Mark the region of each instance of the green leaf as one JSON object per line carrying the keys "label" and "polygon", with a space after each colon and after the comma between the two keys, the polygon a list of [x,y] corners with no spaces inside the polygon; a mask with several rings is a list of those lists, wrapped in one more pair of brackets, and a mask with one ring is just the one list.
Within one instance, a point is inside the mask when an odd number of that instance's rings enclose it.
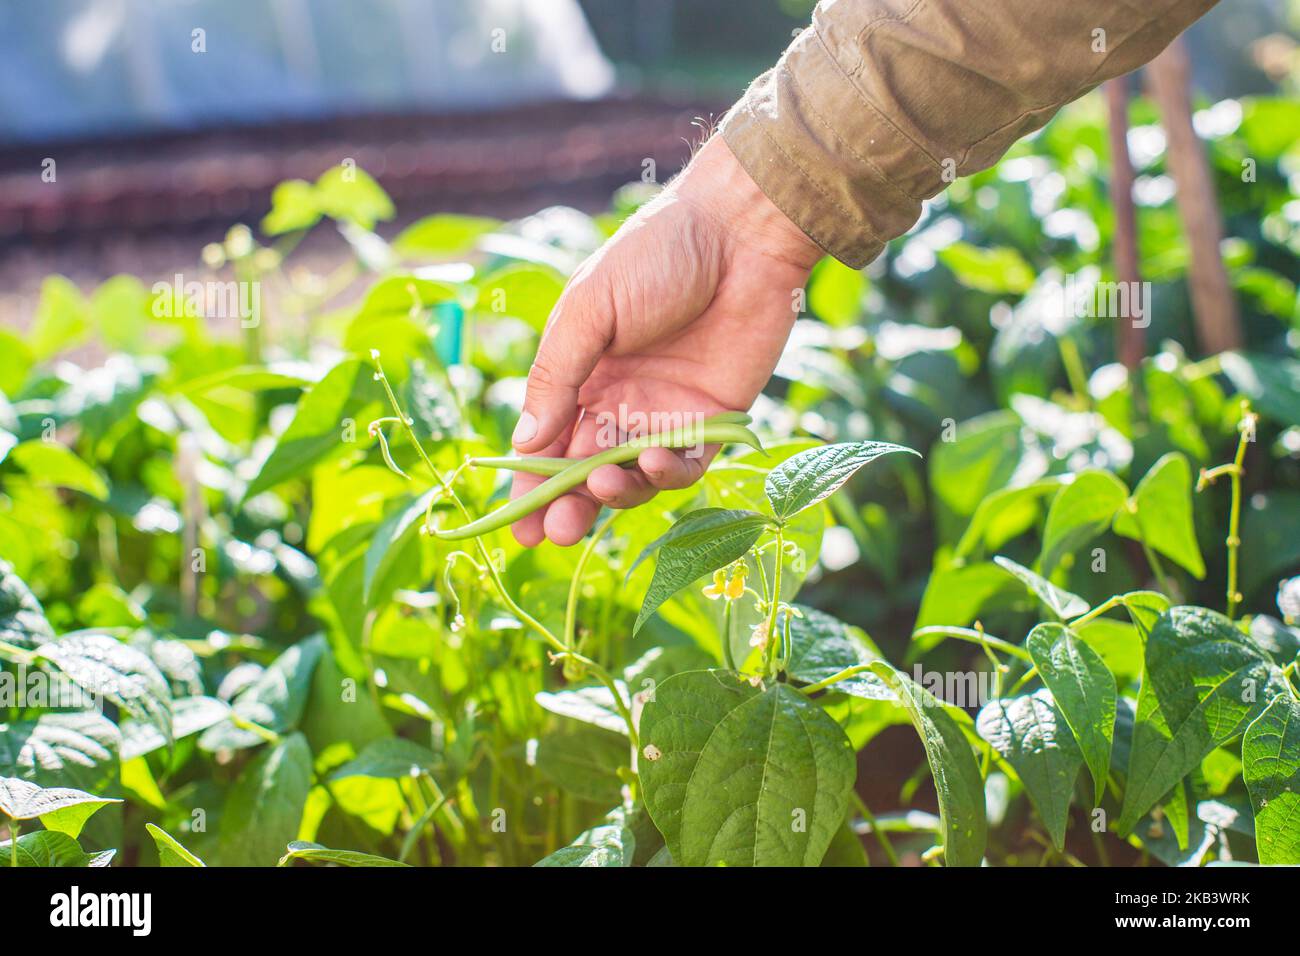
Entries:
{"label": "green leaf", "polygon": [[635,854],[636,840],[631,830],[619,824],[606,824],[591,828],[578,836],[569,846],[563,847],[533,865],[537,867],[612,867],[619,868],[632,866]]}
{"label": "green leaf", "polygon": [[322,213],[337,221],[350,222],[371,231],[378,221],[390,219],[396,214],[391,199],[372,177],[354,164],[332,166],[319,177],[315,185],[315,201]]}
{"label": "green leaf", "polygon": [[400,779],[418,776],[422,773],[430,773],[442,763],[441,758],[430,749],[405,738],[391,737],[375,741],[364,748],[358,756],[332,772],[328,779],[338,780],[359,776],[386,779]]}
{"label": "green leaf", "polygon": [[837,724],[801,693],[781,683],[761,691],[726,671],[695,671],[676,675],[661,683],[642,714],[639,770],[647,806],[675,861],[684,866],[719,865],[819,865],[845,815],[856,771],[852,748]]}
{"label": "green leaf", "polygon": [[863,271],[849,268],[832,257],[828,256],[818,262],[814,268],[808,283],[808,307],[816,315],[830,325],[841,327],[853,325],[863,314],[863,299],[869,281]]}
{"label": "green leaf", "polygon": [[295,733],[262,751],[241,773],[226,798],[217,850],[220,864],[224,866],[271,866],[282,856],[284,847],[296,838],[311,785],[312,756],[305,738],[301,733]]}
{"label": "green leaf", "polygon": [[540,333],[565,286],[564,277],[555,270],[542,265],[513,263],[491,272],[476,282],[478,290],[477,311],[490,315],[509,316],[520,319]]}
{"label": "green leaf", "polygon": [[1121,817],[1117,826],[1121,834],[1127,834],[1144,814],[1165,797],[1184,776],[1194,770],[1215,747],[1236,736],[1279,694],[1287,692],[1280,669],[1224,616],[1204,608],[1174,607],[1160,617],[1147,639],[1144,677],[1140,692]]}
{"label": "green leaf", "polygon": [[1076,617],[1085,613],[1090,609],[1088,603],[1081,597],[1061,588],[1029,569],[1003,556],[995,556],[993,560],[998,566],[1024,583],[1035,596],[1058,618],[1065,619]]}
{"label": "green leaf", "polygon": [[1043,575],[1049,575],[1063,555],[1073,552],[1107,529],[1127,498],[1128,492],[1123,482],[1109,471],[1092,470],[1080,473],[1072,483],[1061,490],[1052,502],[1044,529],[1040,564]]}
{"label": "green leaf", "polygon": [[108,485],[102,476],[78,457],[74,452],[62,445],[41,440],[30,440],[22,443],[13,448],[9,456],[14,463],[25,471],[39,484],[61,487],[79,491],[102,501],[108,498]]}
{"label": "green leaf", "polygon": [[0,641],[27,649],[32,649],[54,638],[54,631],[46,618],[43,608],[25,583],[15,572],[11,564],[0,558]]}
{"label": "green leaf", "polygon": [[408,503],[392,512],[377,528],[366,553],[364,567],[363,594],[368,609],[389,596],[395,584],[392,579],[410,566],[412,545],[419,540],[420,529],[430,500],[442,490],[436,486],[417,498],[408,498]]}
{"label": "green leaf", "polygon": [[[172,739],[177,740],[205,730],[218,724],[230,716],[231,708],[224,700],[206,696],[192,696],[174,699],[171,710],[172,724]],[[129,720],[121,723],[121,758],[125,761],[146,755],[168,745],[168,740],[155,724],[147,721]]]}
{"label": "green leaf", "polygon": [[322,217],[314,186],[304,180],[294,179],[279,183],[272,192],[272,210],[262,219],[261,228],[265,234],[272,236],[308,228],[315,224]]}
{"label": "green leaf", "polygon": [[35,360],[43,361],[80,342],[90,330],[87,304],[79,289],[66,277],[55,275],[46,278],[42,284],[35,316],[26,337],[26,344]]}
{"label": "green leaf", "polygon": [[691,512],[679,519],[670,530],[646,548],[641,558],[654,551],[658,551],[655,571],[634,627],[635,634],[663,602],[701,577],[727,565],[744,556],[755,543],[768,525],[768,518],[756,512],[715,508],[707,508]]}
{"label": "green leaf", "polygon": [[623,782],[616,771],[630,763],[630,747],[627,737],[588,725],[575,725],[561,733],[548,734],[538,741],[535,759],[536,768],[547,778],[566,791],[586,800],[608,803],[619,801]]}
{"label": "green leaf", "polygon": [[943,704],[910,678],[884,662],[878,662],[872,667],[897,693],[922,741],[938,796],[945,860],[948,866],[980,866],[987,842],[987,825],[983,779],[971,746],[962,730]]}
{"label": "green leaf", "polygon": [[117,774],[117,756],[123,740],[115,724],[94,710],[68,713],[46,713],[33,720],[0,724],[0,775],[26,778],[38,783],[44,780],[56,780],[62,784],[71,784],[80,789],[98,790]]}
{"label": "green leaf", "polygon": [[279,866],[286,866],[290,860],[303,860],[308,862],[329,864],[347,867],[407,867],[409,864],[362,852],[327,848],[319,844],[305,841],[293,841],[287,845],[287,851],[279,862]]}
{"label": "green leaf", "polygon": [[969,288],[993,294],[1022,294],[1033,286],[1035,279],[1034,270],[1015,248],[1006,246],[991,248],[981,248],[960,240],[938,251],[939,259],[952,271],[958,282]]}
{"label": "green leaf", "polygon": [[[80,868],[90,865],[90,858],[82,849],[75,839],[65,833],[47,830],[21,835],[17,842],[17,866],[29,868]],[[13,844],[11,840],[0,844],[0,859],[8,866],[13,855]]]}
{"label": "green leaf", "polygon": [[[795,605],[799,615],[792,617],[790,622],[791,654],[786,666],[787,673],[792,679],[808,684],[819,682],[848,668],[867,664],[881,659],[879,653],[846,624],[831,615],[809,606]],[[897,695],[874,673],[865,672],[833,684],[834,691],[874,700],[897,701]]]}
{"label": "green leaf", "polygon": [[1237,390],[1249,398],[1254,406],[1264,415],[1283,427],[1291,426],[1300,421],[1300,360],[1266,355],[1227,352],[1220,356],[1221,369]]}
{"label": "green leaf", "polygon": [[1170,452],[1157,461],[1146,474],[1125,507],[1115,516],[1114,529],[1117,534],[1137,540],[1145,540],[1148,546],[1179,564],[1199,580],[1205,577],[1205,568],[1196,537],[1193,518],[1191,465],[1182,453]]}
{"label": "green leaf", "polygon": [[778,465],[769,472],[765,482],[765,490],[776,517],[783,521],[830,496],[861,468],[883,455],[901,452],[919,455],[914,449],[886,442],[855,442],[822,446],[797,454]]}
{"label": "green leaf", "polygon": [[[538,692],[535,696],[536,702],[547,711],[626,736],[628,732],[627,724],[619,712],[612,692],[604,686],[597,685],[550,692]],[[627,687],[620,681],[617,685],[627,705]]]}
{"label": "green leaf", "polygon": [[1057,706],[1073,734],[1094,782],[1094,806],[1100,806],[1108,775],[1116,720],[1117,690],[1115,678],[1097,652],[1065,625],[1044,622],[1033,629],[1026,640],[1026,646],[1044,684],[1051,692]]}
{"label": "green leaf", "polygon": [[206,867],[204,863],[168,833],[152,823],[146,823],[146,829],[155,842],[159,854],[160,866],[165,867]]}
{"label": "green leaf", "polygon": [[1282,693],[1247,727],[1242,744],[1243,776],[1254,812],[1256,845],[1260,864],[1300,864],[1300,761],[1300,706],[1288,693]]}
{"label": "green leaf", "polygon": [[106,698],[129,712],[132,716],[157,728],[170,744],[172,738],[171,693],[166,679],[146,654],[105,634],[79,631],[42,645],[36,653],[51,662],[72,681],[92,695]]}
{"label": "green leaf", "polygon": [[1162,615],[1170,609],[1171,601],[1161,593],[1152,591],[1127,592],[1123,597],[1123,604],[1139,634],[1144,644]]}
{"label": "green leaf", "polygon": [[1070,803],[1075,781],[1083,764],[1083,757],[1050,692],[1044,689],[1027,696],[992,701],[981,710],[976,721],[977,732],[1014,768],[1057,848],[1063,849]]}
{"label": "green leaf", "polygon": [[963,558],[980,548],[985,551],[994,550],[1026,531],[1036,522],[1041,506],[1040,499],[1060,490],[1063,484],[1060,477],[1052,477],[1028,485],[997,490],[981,500],[954,551],[954,557]]}
{"label": "green leaf", "polygon": [[99,797],[76,789],[60,787],[46,788],[16,777],[0,777],[0,813],[14,820],[39,819],[47,830],[65,833],[75,839],[80,833],[87,819],[102,807],[111,803],[122,803],[120,799]]}
{"label": "green leaf", "polygon": [[[255,682],[241,692],[233,702],[232,715],[261,726],[276,733],[283,733],[297,727],[306,705],[315,670],[326,650],[324,635],[314,635],[287,649],[259,675]],[[205,731],[198,743],[203,750],[240,749],[256,746],[264,742],[264,738],[256,732],[237,727],[230,723],[219,723]]]}
{"label": "green leaf", "polygon": [[472,251],[479,238],[500,228],[501,222],[491,218],[449,214],[436,214],[421,219],[402,230],[394,239],[392,245],[395,251],[404,256],[456,256]]}
{"label": "green leaf", "polygon": [[299,400],[293,420],[277,441],[274,448],[244,493],[246,500],[287,480],[304,475],[314,466],[347,448],[344,438],[348,431],[353,431],[358,439],[365,435],[369,420],[375,416],[382,391],[374,380],[372,368],[359,360],[349,359],[340,363]]}

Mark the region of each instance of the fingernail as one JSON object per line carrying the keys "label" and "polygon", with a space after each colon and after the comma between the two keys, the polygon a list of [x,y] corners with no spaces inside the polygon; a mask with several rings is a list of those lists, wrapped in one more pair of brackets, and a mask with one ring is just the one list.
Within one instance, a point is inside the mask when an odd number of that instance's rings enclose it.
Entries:
{"label": "fingernail", "polygon": [[525,410],[519,418],[512,437],[513,444],[517,445],[525,443],[534,438],[538,430],[538,423],[536,417]]}

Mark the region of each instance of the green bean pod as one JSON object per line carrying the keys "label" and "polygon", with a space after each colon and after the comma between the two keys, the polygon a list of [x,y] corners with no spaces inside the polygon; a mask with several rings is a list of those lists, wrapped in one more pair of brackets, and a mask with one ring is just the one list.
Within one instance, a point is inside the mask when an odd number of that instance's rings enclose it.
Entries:
{"label": "green bean pod", "polygon": [[[470,467],[502,469],[548,477],[558,474],[568,467],[582,460],[559,457],[526,456],[471,457],[467,462]],[[748,425],[752,420],[748,414],[741,412],[723,412],[705,419],[701,425],[724,424]]]}
{"label": "green bean pod", "polygon": [[[637,438],[584,459],[572,460],[566,467],[550,476],[546,481],[487,515],[458,528],[431,530],[441,540],[461,540],[482,535],[509,525],[550,503],[570,490],[583,484],[595,469],[606,464],[622,464],[635,461],[643,450],[653,447],[683,448],[701,444],[741,443],[762,452],[761,443],[749,428],[735,422],[734,413],[728,413],[732,417],[729,421],[707,420],[700,425]],[[569,461],[563,458],[550,461]]]}

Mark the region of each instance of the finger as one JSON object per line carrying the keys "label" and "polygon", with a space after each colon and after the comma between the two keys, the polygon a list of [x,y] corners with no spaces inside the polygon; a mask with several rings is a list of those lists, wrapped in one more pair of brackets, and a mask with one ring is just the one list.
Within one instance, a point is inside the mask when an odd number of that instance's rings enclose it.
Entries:
{"label": "finger", "polygon": [[659,490],[671,490],[685,488],[699,480],[720,446],[709,445],[691,455],[691,449],[677,450],[660,447],[646,448],[638,457],[638,467],[644,473],[649,484]]}
{"label": "finger", "polygon": [[601,504],[587,493],[567,493],[551,503],[545,512],[544,521],[545,536],[560,547],[568,547],[581,541],[593,524],[601,508]]}
{"label": "finger", "polygon": [[595,266],[589,273],[573,280],[561,296],[550,316],[529,374],[524,406],[512,438],[515,448],[522,453],[536,453],[556,440],[576,418],[579,389],[590,375],[613,336],[614,322],[604,271]]}
{"label": "finger", "polygon": [[[535,547],[545,539],[544,520],[546,508],[540,508],[512,524],[511,529],[517,541],[525,547]],[[514,500],[539,485],[545,480],[545,476],[517,472],[513,475],[510,492],[510,499]],[[562,456],[568,444],[569,434],[567,429],[558,440],[541,450],[540,454],[546,456]]]}
{"label": "finger", "polygon": [[588,489],[595,498],[607,506],[620,509],[635,507],[644,503],[654,496],[656,490],[637,469],[625,469],[617,465],[609,464],[595,469],[588,478],[586,484]]}
{"label": "finger", "polygon": [[[593,524],[600,510],[601,506],[584,483],[553,501],[545,511],[544,528],[546,537],[559,546],[567,547],[580,541]],[[573,434],[563,454],[572,458],[584,458],[600,450],[600,436],[604,433],[597,420],[600,416],[588,415],[580,419],[573,429]]]}

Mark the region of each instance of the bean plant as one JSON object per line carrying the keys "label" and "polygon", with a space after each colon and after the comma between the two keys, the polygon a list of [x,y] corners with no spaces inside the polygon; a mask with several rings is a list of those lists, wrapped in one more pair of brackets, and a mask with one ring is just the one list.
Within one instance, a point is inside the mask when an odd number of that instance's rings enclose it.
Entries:
{"label": "bean plant", "polygon": [[[606,216],[552,208],[514,223],[438,214],[381,238],[395,209],[376,181],[349,165],[278,188],[258,231],[239,226],[205,249],[186,279],[206,294],[258,284],[253,311],[230,313],[187,286],[118,276],[87,294],[59,276],[46,280],[32,327],[0,335],[0,859],[11,866],[752,866],[1202,865],[1300,863],[1300,698],[1294,673],[1300,641],[1299,361],[1296,357],[1294,145],[1300,118],[1286,101],[1246,100],[1209,140],[1249,341],[1240,351],[1196,354],[1170,203],[1144,208],[1143,274],[1156,284],[1148,359],[1130,370],[1109,361],[1113,321],[1048,308],[1062,281],[1103,282],[1110,227],[1097,103],[1086,98],[993,169],[953,185],[868,273],[824,261],[815,270],[777,377],[752,408],[622,432],[589,459],[519,458],[507,452],[528,362],[567,276],[649,193],[623,189]],[[508,525],[579,486],[597,466],[630,464],[648,446],[722,448],[697,484],[624,511],[605,510],[578,546],[521,548]],[[317,275],[293,254],[304,234],[335,228],[346,264]],[[545,479],[514,501],[507,488],[518,471]],[[1248,154],[1260,174],[1247,190],[1232,177]],[[1162,157],[1137,156],[1140,176],[1160,176]]]}

